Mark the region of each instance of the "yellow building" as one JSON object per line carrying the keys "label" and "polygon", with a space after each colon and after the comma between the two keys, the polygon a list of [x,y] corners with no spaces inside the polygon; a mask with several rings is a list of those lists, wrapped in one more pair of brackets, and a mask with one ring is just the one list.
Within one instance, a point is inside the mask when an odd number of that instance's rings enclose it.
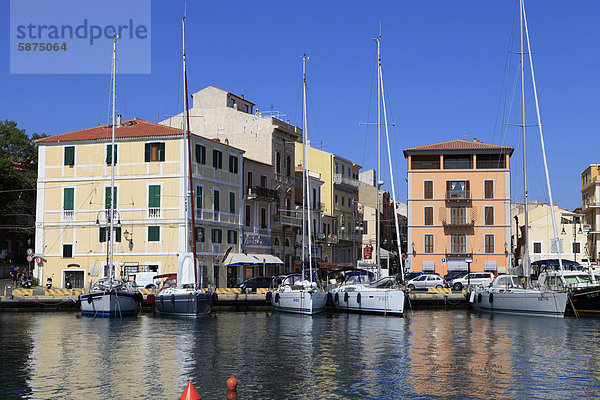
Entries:
{"label": "yellow building", "polygon": [[[334,216],[330,223],[324,221],[320,231],[326,234],[330,250],[326,249],[322,255],[332,256],[329,261],[335,263],[354,263],[359,258],[357,253],[360,249],[360,239],[353,229],[357,226],[358,176],[361,166],[353,162],[331,153],[307,146],[308,170],[319,173],[323,184],[321,188],[321,200],[323,213]],[[296,143],[294,156],[300,166],[303,159],[303,147],[301,143]]]}
{"label": "yellow building", "polygon": [[587,240],[587,251],[591,260],[597,262],[600,258],[600,165],[596,164],[590,164],[582,173],[582,212],[585,216],[585,221],[590,227]]}
{"label": "yellow building", "polygon": [[408,161],[408,254],[407,267],[414,271],[431,271],[443,275],[448,272],[467,270],[470,259],[472,271],[491,271],[495,273],[505,273],[510,265],[511,224],[510,217],[510,157],[513,151],[512,147],[484,143],[474,138],[473,141],[455,140],[405,149],[404,154]]}
{"label": "yellow building", "polygon": [[[137,272],[176,273],[179,252],[191,251],[192,237],[197,239],[197,254],[205,285],[212,282],[220,287],[231,286],[242,278],[241,272],[234,268],[223,268],[222,262],[226,250],[239,251],[241,232],[240,212],[242,205],[242,150],[194,134],[192,140],[192,163],[194,194],[193,204],[196,217],[196,234],[186,236],[185,221],[187,164],[185,157],[187,144],[181,130],[138,119],[121,122],[119,117],[115,131],[115,200],[114,260],[118,275],[125,276]],[[107,220],[110,203],[111,147],[111,124],[38,139],[39,166],[38,170],[35,253],[42,259],[36,266],[36,276],[42,281],[51,276],[56,287],[64,287],[65,276],[70,276],[74,287],[83,287],[107,274]]]}

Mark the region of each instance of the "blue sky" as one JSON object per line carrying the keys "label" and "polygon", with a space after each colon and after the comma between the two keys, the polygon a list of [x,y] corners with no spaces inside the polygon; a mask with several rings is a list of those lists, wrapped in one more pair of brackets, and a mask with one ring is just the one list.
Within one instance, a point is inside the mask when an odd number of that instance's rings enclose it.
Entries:
{"label": "blue sky", "polygon": [[[273,108],[286,114],[291,123],[301,124],[300,55],[308,53],[309,111],[309,135],[315,145],[360,163],[366,169],[375,167],[375,128],[360,127],[359,122],[375,122],[374,44],[371,40],[382,24],[382,58],[390,122],[396,125],[391,129],[395,177],[400,200],[406,200],[404,148],[457,138],[474,137],[489,142],[513,146],[513,200],[522,198],[521,148],[518,128],[502,129],[505,68],[515,9],[514,1],[454,0],[331,2],[316,1],[284,2],[189,1],[187,8],[187,48],[190,92],[194,92],[210,84],[238,94],[242,93],[262,110]],[[580,173],[589,163],[600,163],[595,118],[599,104],[600,33],[596,19],[600,12],[600,2],[588,0],[526,0],[554,198],[559,205],[571,209],[580,205]],[[29,132],[56,134],[107,122],[108,70],[106,75],[9,75],[9,1],[0,2],[1,53],[0,80],[4,95],[0,97],[0,119],[14,120]],[[125,118],[138,117],[157,122],[159,115],[181,112],[180,30],[184,1],[152,1],[152,73],[143,75],[123,74],[118,77],[118,110]],[[547,200],[537,131],[529,127],[528,160],[531,199]],[[507,122],[519,123],[516,101]],[[535,123],[535,112],[528,102],[528,123]],[[110,45],[107,41],[107,66],[110,59]],[[513,68],[518,64],[518,56],[512,56]]]}

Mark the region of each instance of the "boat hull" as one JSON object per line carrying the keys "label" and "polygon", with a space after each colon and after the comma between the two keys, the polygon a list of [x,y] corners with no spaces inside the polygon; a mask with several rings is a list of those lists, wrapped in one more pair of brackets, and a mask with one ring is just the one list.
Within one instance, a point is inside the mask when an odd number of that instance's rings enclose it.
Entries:
{"label": "boat hull", "polygon": [[107,318],[127,316],[136,314],[138,309],[138,293],[133,293],[126,291],[114,290],[110,291],[85,293],[80,296],[82,316],[101,317]]}
{"label": "boat hull", "polygon": [[475,310],[487,312],[510,314],[515,314],[529,316],[539,316],[560,318],[564,317],[567,300],[568,292],[550,292],[528,289],[514,289],[498,291],[492,290],[471,291],[470,304]]}
{"label": "boat hull", "polygon": [[591,286],[589,287],[573,289],[569,292],[570,302],[567,308],[567,312],[571,312],[573,306],[578,314],[600,316],[600,286]]}
{"label": "boat hull", "polygon": [[365,288],[361,290],[351,291],[341,291],[332,293],[334,306],[338,310],[352,312],[378,314],[404,315],[404,311],[406,295],[404,291],[400,290],[378,290]]}
{"label": "boat hull", "polygon": [[297,290],[293,290],[289,291],[276,291],[273,295],[271,300],[274,308],[277,311],[309,315],[313,315],[323,311],[326,305],[327,299],[327,293],[319,291]]}
{"label": "boat hull", "polygon": [[160,314],[167,315],[185,317],[195,317],[207,315],[211,311],[212,301],[212,295],[198,290],[179,290],[177,291],[171,291],[164,293],[159,293],[155,300],[155,311]]}

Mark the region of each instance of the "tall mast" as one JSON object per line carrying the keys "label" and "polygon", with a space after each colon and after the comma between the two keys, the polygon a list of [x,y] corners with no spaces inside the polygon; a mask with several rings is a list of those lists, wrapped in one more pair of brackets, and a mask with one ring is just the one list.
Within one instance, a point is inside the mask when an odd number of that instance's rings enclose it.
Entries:
{"label": "tall mast", "polygon": [[524,52],[523,29],[523,0],[519,0],[520,8],[520,62],[521,84],[521,117],[522,139],[523,154],[524,204],[525,229],[524,232],[524,252],[522,264],[524,274],[527,279],[529,285],[530,273],[529,246],[529,236],[528,229],[529,225],[528,208],[528,197],[527,174],[526,151],[526,132],[525,109],[525,92],[524,69]]}
{"label": "tall mast", "polygon": [[194,273],[195,286],[198,287],[198,275],[197,271],[195,225],[195,216],[193,200],[194,196],[191,155],[191,133],[189,127],[189,115],[188,96],[185,49],[185,16],[182,20],[182,48],[183,70],[184,89],[183,93],[184,97],[184,104],[183,102],[185,117],[183,125],[184,130],[184,134],[187,138],[187,149],[186,160],[188,163],[188,174],[189,178],[187,194],[185,202],[186,206],[185,225],[185,242],[186,246],[185,251],[188,251],[189,242],[188,235],[190,234],[188,226],[188,209],[191,214],[191,220],[192,228],[191,233],[192,241]]}
{"label": "tall mast", "polygon": [[119,35],[115,35],[113,39],[112,75],[112,123],[111,146],[111,179],[109,215],[109,231],[108,235],[109,239],[109,258],[110,270],[109,268],[111,287],[114,273],[113,255],[114,251],[113,245],[114,243],[113,237],[114,227],[114,204],[115,200],[114,191],[114,177],[115,155],[115,118],[116,106],[115,102],[116,96],[115,97],[116,79],[116,42]]}
{"label": "tall mast", "polygon": [[[308,183],[307,174],[307,152],[306,148],[307,142],[307,134],[306,89],[306,62],[309,58],[305,54],[301,57],[302,61],[302,85],[303,91],[302,106],[303,120],[302,124],[303,136],[303,151],[302,172],[303,176],[302,183],[303,196],[302,213],[302,278],[305,279],[305,263],[306,259],[305,252],[307,224],[309,224],[307,218],[307,190]],[[309,277],[312,278],[312,268],[309,260]],[[309,255],[308,254],[310,260],[310,253]]]}
{"label": "tall mast", "polygon": [[377,130],[377,159],[376,180],[377,194],[376,217],[376,259],[378,278],[382,277],[381,276],[380,243],[380,238],[381,234],[380,229],[380,171],[381,166],[380,155],[380,145],[381,125],[380,121],[381,115],[381,70],[380,47],[380,35],[379,37],[372,39],[376,42],[377,52]]}

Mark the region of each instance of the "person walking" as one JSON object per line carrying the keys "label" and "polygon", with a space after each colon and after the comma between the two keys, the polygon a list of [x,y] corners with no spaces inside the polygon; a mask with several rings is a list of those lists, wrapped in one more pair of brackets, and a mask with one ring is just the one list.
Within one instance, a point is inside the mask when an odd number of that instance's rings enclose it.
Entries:
{"label": "person walking", "polygon": [[16,276],[16,272],[14,264],[13,265],[12,260],[9,260],[10,265],[11,263],[10,270],[10,276],[13,288],[16,287],[16,283],[17,279]]}

